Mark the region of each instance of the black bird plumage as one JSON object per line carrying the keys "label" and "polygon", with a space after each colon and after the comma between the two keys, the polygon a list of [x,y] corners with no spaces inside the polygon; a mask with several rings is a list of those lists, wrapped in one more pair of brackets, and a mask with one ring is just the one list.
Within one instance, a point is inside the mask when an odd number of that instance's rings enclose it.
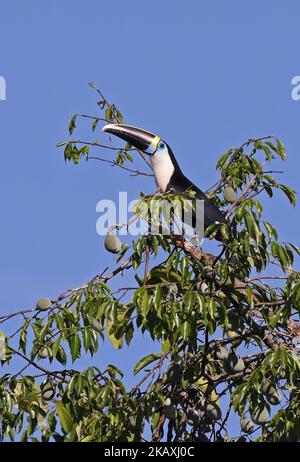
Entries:
{"label": "black bird plumage", "polygon": [[211,225],[216,222],[222,223],[226,223],[225,213],[219,210],[212,200],[208,198],[204,192],[202,191],[184,175],[171,149],[168,145],[169,154],[175,167],[174,172],[167,186],[167,191],[173,190],[176,193],[183,195],[188,190],[196,192],[196,198],[204,201],[204,228],[206,229]]}

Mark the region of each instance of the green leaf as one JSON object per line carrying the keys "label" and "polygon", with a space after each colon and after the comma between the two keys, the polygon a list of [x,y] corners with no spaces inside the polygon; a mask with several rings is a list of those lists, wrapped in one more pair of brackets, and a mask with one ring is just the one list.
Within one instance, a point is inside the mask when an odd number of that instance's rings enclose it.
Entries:
{"label": "green leaf", "polygon": [[148,311],[149,305],[149,298],[147,289],[144,289],[142,296],[142,307],[141,305],[142,312],[144,315],[145,317]]}
{"label": "green leaf", "polygon": [[269,149],[264,145],[263,144],[262,148],[265,153],[266,157],[266,160],[269,161],[271,160],[273,156],[272,155]]}
{"label": "green leaf", "polygon": [[163,342],[162,343],[162,351],[165,353],[169,353],[171,350],[171,346],[172,346],[169,340],[168,339]]}
{"label": "green leaf", "polygon": [[217,162],[216,167],[217,165],[217,169],[221,169],[222,168],[229,157],[234,151],[234,149],[230,148],[225,154],[221,156]]}
{"label": "green leaf", "polygon": [[269,222],[265,221],[264,220],[264,225],[268,233],[269,238],[271,241],[272,236],[274,237],[277,242],[278,238],[278,234],[276,230]]}
{"label": "green leaf", "polygon": [[129,326],[128,325],[127,330],[125,336],[125,340],[127,345],[129,346],[133,337],[134,329],[132,321]]}
{"label": "green leaf", "polygon": [[71,119],[69,125],[69,131],[70,135],[72,134],[76,126],[76,119],[78,114],[74,114]]}
{"label": "green leaf", "polygon": [[127,151],[125,151],[125,155],[128,161],[129,160],[131,162],[133,162],[133,158],[131,154]]}
{"label": "green leaf", "polygon": [[118,374],[119,374],[122,378],[124,375],[120,369],[116,366],[111,364],[110,363],[107,367],[108,370],[112,370]]}
{"label": "green leaf", "polygon": [[79,377],[78,374],[74,374],[71,378],[68,384],[68,396],[70,396],[72,395],[75,388],[77,384],[78,378]]}
{"label": "green leaf", "polygon": [[159,412],[154,414],[153,414],[151,422],[151,425],[152,431],[155,429],[159,422],[160,417],[160,413]]}
{"label": "green leaf", "polygon": [[296,194],[294,190],[293,189],[281,184],[277,186],[284,192],[284,193],[288,199],[291,204],[295,207],[296,205]]}
{"label": "green leaf", "polygon": [[81,344],[80,338],[77,332],[76,334],[72,335],[70,342],[70,346],[72,361],[73,362],[80,356]]}
{"label": "green leaf", "polygon": [[277,153],[277,148],[273,143],[269,141],[265,141],[265,144],[270,147],[273,151]]}
{"label": "green leaf", "polygon": [[117,165],[123,165],[124,163],[124,156],[123,151],[122,153],[121,151],[117,153],[115,160]]}
{"label": "green leaf", "polygon": [[188,321],[184,321],[180,326],[180,332],[182,336],[183,340],[187,340],[189,337],[191,333],[191,326],[189,322]]}
{"label": "green leaf", "polygon": [[62,340],[62,335],[59,335],[54,344],[53,345],[52,349],[51,350],[54,358],[55,357],[56,357],[58,351],[60,346],[61,338]]}
{"label": "green leaf", "polygon": [[69,141],[63,140],[65,141],[62,141],[58,143],[57,143],[56,147],[61,147],[69,143],[67,142]]}
{"label": "green leaf", "polygon": [[105,105],[106,105],[106,101],[104,100],[99,100],[98,102],[97,100],[97,105],[99,106],[101,110],[104,109]]}
{"label": "green leaf", "polygon": [[94,132],[97,127],[98,123],[99,123],[100,119],[95,119],[92,125],[92,131]]}
{"label": "green leaf", "polygon": [[151,354],[147,356],[138,361],[134,369],[134,375],[135,375],[141,370],[148,365],[154,361],[155,361],[159,359],[164,355],[161,354]]}
{"label": "green leaf", "polygon": [[207,308],[208,308],[208,312],[212,320],[213,318],[214,320],[215,314],[216,303],[215,301],[212,297],[209,301]]}
{"label": "green leaf", "polygon": [[195,296],[194,292],[189,291],[185,293],[184,300],[185,312],[188,313],[192,310],[193,306],[194,306]]}
{"label": "green leaf", "polygon": [[67,159],[69,162],[72,158],[73,147],[73,143],[71,142],[67,144],[64,151],[64,157],[66,163]]}
{"label": "green leaf", "polygon": [[27,332],[28,328],[28,327],[31,321],[29,318],[24,324],[21,331],[20,336],[19,344],[20,350],[24,353],[22,354],[26,354]]}
{"label": "green leaf", "polygon": [[108,335],[108,337],[114,348],[118,349],[122,348],[123,342],[123,337],[117,338],[113,332],[112,333],[112,328],[113,324],[111,321],[107,320],[106,326]]}
{"label": "green leaf", "polygon": [[73,426],[73,420],[72,415],[69,408],[63,405],[62,401],[57,401],[56,406],[57,413],[59,417],[61,425],[65,433],[69,433],[71,430]]}
{"label": "green leaf", "polygon": [[124,119],[122,113],[116,108],[117,115],[117,119],[118,123],[122,123],[120,124],[124,123]]}
{"label": "green leaf", "polygon": [[289,244],[296,252],[300,257],[300,248],[295,245],[296,244],[290,243]]}
{"label": "green leaf", "polygon": [[88,351],[91,345],[92,341],[92,337],[90,331],[91,330],[87,327],[86,326],[83,330],[82,334],[83,338],[83,343],[85,351]]}
{"label": "green leaf", "polygon": [[283,161],[286,157],[286,154],[285,149],[282,143],[279,139],[276,139],[277,145],[277,152]]}
{"label": "green leaf", "polygon": [[156,236],[154,234],[152,237],[152,245],[153,251],[155,256],[157,256],[158,252],[158,241]]}
{"label": "green leaf", "polygon": [[271,317],[269,321],[269,324],[271,328],[274,328],[277,324],[279,320],[282,315],[282,311],[280,309],[272,316]]}
{"label": "green leaf", "polygon": [[158,311],[161,303],[162,291],[161,286],[158,285],[155,289],[154,296],[154,302],[155,310]]}
{"label": "green leaf", "polygon": [[254,221],[250,214],[249,213],[245,213],[244,220],[247,230],[251,237],[254,237]]}
{"label": "green leaf", "polygon": [[58,351],[56,355],[56,359],[63,365],[65,365],[67,361],[67,357],[65,352],[61,345],[60,344]]}
{"label": "green leaf", "polygon": [[108,105],[105,111],[105,118],[110,122],[114,122],[113,107],[112,105]]}

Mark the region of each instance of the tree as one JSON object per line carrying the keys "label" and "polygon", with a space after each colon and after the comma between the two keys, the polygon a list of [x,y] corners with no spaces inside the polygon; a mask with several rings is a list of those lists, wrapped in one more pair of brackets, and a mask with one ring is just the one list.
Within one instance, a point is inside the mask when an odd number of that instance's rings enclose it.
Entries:
{"label": "tree", "polygon": [[[220,254],[212,255],[190,242],[187,236],[142,234],[131,246],[123,245],[118,254],[116,267],[108,275],[106,270],[81,287],[68,290],[53,300],[41,299],[33,309],[1,315],[0,322],[4,324],[11,319],[20,320],[16,330],[1,334],[3,375],[0,384],[0,408],[3,439],[20,439],[24,441],[195,441],[300,441],[299,383],[300,379],[299,346],[300,275],[293,267],[295,256],[300,255],[300,250],[295,244],[280,241],[276,229],[264,219],[261,199],[275,200],[273,194],[277,189],[286,195],[290,203],[295,207],[295,192],[290,188],[277,182],[268,166],[276,158],[285,159],[285,150],[280,140],[269,136],[259,139],[250,139],[237,148],[229,149],[216,164],[221,178],[208,193],[216,204],[227,211],[228,223],[219,230],[212,226],[205,232],[208,240],[220,231],[224,240]],[[74,368],[79,357],[87,353],[93,358],[102,341],[110,340],[116,348],[129,345],[137,331],[149,334],[150,338],[161,345],[161,353],[154,353],[138,360],[133,372],[138,378],[134,387],[128,390],[122,380],[123,374],[119,368],[109,363],[104,371],[91,364],[82,371]],[[94,141],[72,140],[57,144],[64,147],[64,159],[78,164],[81,159],[97,159],[135,175],[152,175],[133,168],[133,150],[129,145],[117,148]],[[90,119],[94,133],[101,122],[123,122],[122,114],[114,104],[110,104],[95,85],[91,85],[99,95],[99,116],[76,114],[71,119],[68,132],[72,135],[80,118]],[[110,281],[126,273],[134,282],[134,286],[120,287],[117,292],[110,289]],[[230,435],[227,424],[236,415],[242,424],[239,435]],[[108,149],[116,154],[113,160],[95,155],[97,149]],[[15,370],[14,361],[18,357],[25,363],[21,370]],[[141,195],[141,204],[154,198]],[[75,364],[67,368],[68,357]]]}

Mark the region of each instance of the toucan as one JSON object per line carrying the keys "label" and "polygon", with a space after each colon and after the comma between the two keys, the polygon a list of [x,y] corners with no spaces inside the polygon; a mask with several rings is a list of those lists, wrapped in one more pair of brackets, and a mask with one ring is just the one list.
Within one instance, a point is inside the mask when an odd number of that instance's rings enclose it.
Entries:
{"label": "toucan", "polygon": [[[124,140],[132,146],[146,154],[149,155],[157,187],[160,193],[164,193],[171,191],[177,194],[183,194],[188,190],[196,192],[196,198],[204,201],[204,229],[215,223],[226,223],[225,214],[196,186],[184,175],[174,155],[172,150],[168,144],[158,136],[146,130],[129,125],[123,124],[106,124],[101,131],[115,135]],[[222,240],[218,232],[215,238]]]}

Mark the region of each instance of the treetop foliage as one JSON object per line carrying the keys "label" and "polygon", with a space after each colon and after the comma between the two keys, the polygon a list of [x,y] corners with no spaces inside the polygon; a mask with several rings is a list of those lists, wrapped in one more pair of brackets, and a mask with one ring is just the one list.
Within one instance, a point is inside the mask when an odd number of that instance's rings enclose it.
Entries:
{"label": "treetop foliage", "polygon": [[[237,148],[230,148],[217,162],[219,180],[207,194],[226,212],[228,223],[219,228],[212,226],[206,230],[206,239],[212,239],[218,231],[224,239],[218,254],[212,255],[184,236],[152,234],[141,235],[131,245],[123,244],[118,254],[116,267],[109,272],[104,271],[82,286],[68,290],[54,300],[42,299],[31,309],[0,315],[0,322],[4,325],[0,340],[1,355],[4,372],[0,380],[1,435],[3,440],[42,441],[242,441],[300,441],[300,416],[299,399],[300,365],[296,340],[300,335],[300,274],[295,268],[295,262],[300,250],[294,243],[281,241],[277,230],[264,216],[263,204],[268,200],[276,201],[275,190],[284,194],[292,207],[296,204],[295,191],[275,179],[278,172],[271,169],[275,159],[285,160],[285,149],[280,140],[271,135],[257,139],[249,139]],[[145,172],[134,168],[135,155],[145,156],[128,145],[116,147],[97,138],[92,140],[70,139],[57,144],[63,148],[65,160],[77,164],[81,161],[97,159],[132,175],[152,176],[150,169]],[[138,359],[132,374],[137,376],[135,387],[127,388],[122,370],[108,363],[103,371],[92,361],[104,342],[110,341],[117,350],[129,346],[139,331],[161,345],[161,350]],[[100,136],[99,126],[104,122],[123,122],[123,116],[115,104],[109,103],[96,86],[91,84],[99,97],[97,103],[99,115],[76,114],[70,119],[69,136],[74,136],[82,119],[90,121],[92,134]],[[231,422],[240,420],[240,432],[231,435]],[[81,356],[86,358],[87,367],[83,370],[75,366]],[[119,290],[113,290],[110,286],[111,279],[119,279]],[[124,287],[123,276],[132,278],[132,285]],[[24,364],[18,371],[13,363],[16,358]],[[153,196],[141,195],[140,202],[152,200]],[[96,150],[109,153],[108,158],[96,154]]]}

